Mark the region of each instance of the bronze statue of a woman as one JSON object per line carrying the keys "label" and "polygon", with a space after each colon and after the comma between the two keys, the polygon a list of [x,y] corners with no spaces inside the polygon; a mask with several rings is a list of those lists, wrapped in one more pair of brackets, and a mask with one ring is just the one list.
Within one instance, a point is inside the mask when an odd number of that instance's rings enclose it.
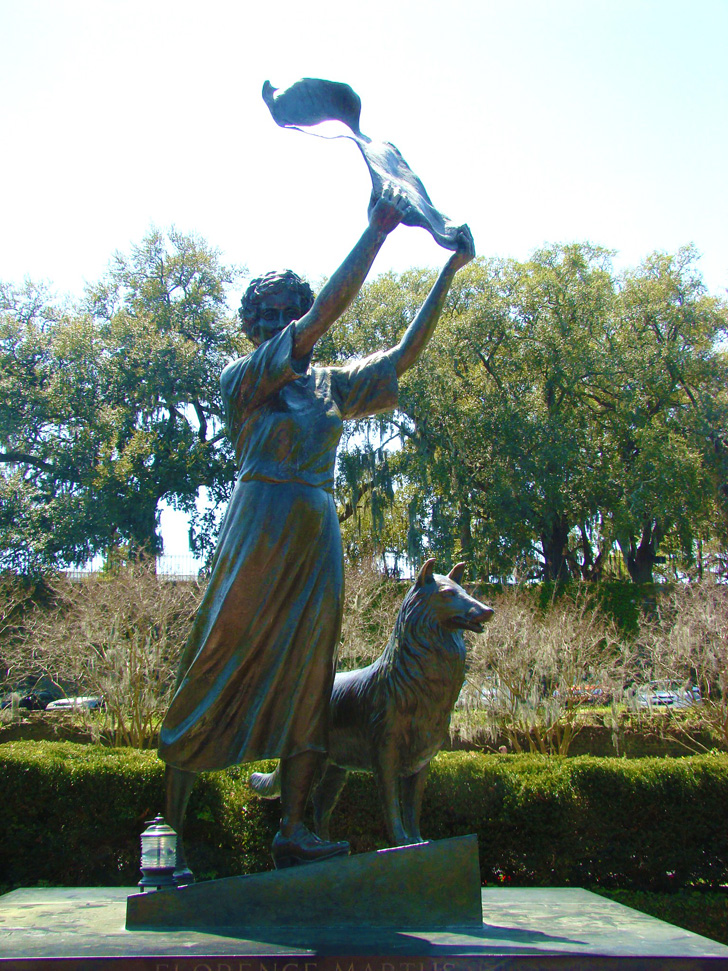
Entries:
{"label": "bronze statue of a woman", "polygon": [[475,256],[471,234],[465,225],[459,232],[456,251],[450,256],[424,304],[397,346],[342,367],[312,367],[310,358],[317,340],[334,324],[358,292],[385,238],[404,218],[409,204],[401,192],[388,184],[372,211],[364,234],[315,300],[308,285],[290,271],[253,280],[238,312],[255,350],[226,367],[221,378],[227,430],[236,451],[238,474],[213,561],[211,579],[182,656],[175,694],[160,731],[159,755],[167,764],[167,820],[179,835],[178,866],[180,883],[193,879],[186,865],[182,836],[185,809],[197,773],[270,757],[281,758],[281,820],[271,851],[277,867],[323,859],[349,852],[348,843],[320,841],[302,822],[313,780],[327,750],[327,714],[341,625],[344,577],[341,540],[333,495],[335,453],[345,419],[372,415],[396,406],[398,377],[416,361],[431,337],[455,272]]}

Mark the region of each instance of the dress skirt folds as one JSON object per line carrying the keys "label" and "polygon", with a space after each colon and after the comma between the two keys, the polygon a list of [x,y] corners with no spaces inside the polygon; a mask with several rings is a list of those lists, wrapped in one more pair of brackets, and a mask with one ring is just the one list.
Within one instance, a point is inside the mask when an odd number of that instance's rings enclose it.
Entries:
{"label": "dress skirt folds", "polygon": [[343,597],[343,568],[340,532],[332,491],[335,454],[345,418],[362,417],[394,406],[398,387],[392,362],[380,354],[343,368],[310,368],[292,361],[292,325],[225,370],[221,380],[228,432],[236,450],[239,474],[220,534],[209,585],[182,655],[175,694],[160,731],[159,754],[167,763],[187,771],[213,770],[266,757],[288,757],[307,750],[327,751],[327,712],[340,634]]}
{"label": "dress skirt folds", "polygon": [[[184,675],[164,723],[162,755],[167,762],[193,771],[217,769],[241,762],[296,753],[308,749],[326,751],[326,706],[320,702],[330,696],[340,631],[343,590],[342,549],[333,497],[323,489],[294,483],[237,482],[217,550],[212,581],[198,613],[187,649],[205,644],[195,658],[183,657]],[[244,532],[234,527],[242,520],[250,525]]]}

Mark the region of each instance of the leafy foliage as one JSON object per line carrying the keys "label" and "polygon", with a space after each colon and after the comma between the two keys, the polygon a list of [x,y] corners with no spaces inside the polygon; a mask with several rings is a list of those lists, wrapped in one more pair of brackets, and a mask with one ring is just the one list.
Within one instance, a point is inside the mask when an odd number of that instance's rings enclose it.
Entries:
{"label": "leafy foliage", "polygon": [[[724,486],[728,475],[724,445],[728,420],[726,356],[717,343],[725,336],[728,317],[725,302],[707,295],[695,268],[696,253],[688,247],[672,257],[656,253],[636,270],[619,277],[612,270],[609,252],[585,243],[540,249],[526,262],[481,259],[466,267],[454,282],[443,317],[427,354],[401,381],[400,411],[357,429],[356,444],[339,466],[339,494],[348,514],[346,539],[355,552],[376,552],[390,562],[419,561],[424,554],[475,562],[482,578],[595,579],[615,572],[613,550],[618,545],[624,566],[634,581],[650,581],[664,545],[692,563],[698,542],[725,530]],[[423,298],[430,280],[419,273],[382,277],[365,288],[331,343],[348,356],[393,344]]]}
{"label": "leafy foliage", "polygon": [[620,325],[617,358],[623,378],[619,407],[609,427],[615,457],[614,482],[617,500],[611,512],[612,526],[633,580],[651,581],[661,541],[671,532],[690,560],[696,538],[724,533],[726,508],[723,488],[726,480],[725,447],[726,424],[726,354],[718,351],[715,343],[726,338],[726,304],[707,295],[694,265],[697,253],[687,246],[673,256],[655,253],[636,270],[624,275],[620,297]]}
{"label": "leafy foliage", "polygon": [[[34,885],[40,880],[67,886],[133,886],[139,879],[139,837],[147,822],[164,808],[164,766],[155,753],[60,742],[35,742],[4,745],[0,757],[5,777],[7,797],[13,808],[0,837],[0,870],[5,881],[16,885]],[[187,811],[186,842],[194,856],[198,875],[203,879],[271,868],[269,846],[278,821],[273,819],[278,807],[252,799],[234,771],[202,775],[196,785]],[[43,854],[37,851],[42,840]]]}
{"label": "leafy foliage", "polygon": [[226,360],[243,347],[225,303],[225,287],[236,277],[202,239],[172,230],[166,235],[154,229],[129,255],[116,253],[106,278],[90,288],[79,307],[54,304],[46,291],[28,284],[22,290],[3,286],[0,307],[0,369],[3,403],[0,407],[0,460],[5,470],[0,478],[3,501],[0,516],[1,565],[24,571],[65,563],[83,563],[95,553],[124,548],[133,555],[160,551],[159,503],[162,498],[195,515],[198,489],[204,485],[218,503],[225,499],[233,469],[230,450],[223,434],[218,379]]}
{"label": "leafy foliage", "polygon": [[[352,562],[373,556],[396,575],[431,554],[448,563],[465,558],[483,580],[591,580],[625,575],[649,583],[667,555],[686,573],[701,573],[728,540],[728,358],[721,344],[728,331],[727,302],[707,294],[697,271],[694,248],[649,256],[639,267],[617,276],[608,250],[584,243],[545,247],[524,262],[480,258],[457,274],[429,351],[401,380],[399,411],[348,425],[337,468],[337,490],[345,549]],[[158,520],[161,499],[191,514],[193,548],[209,553],[235,468],[222,425],[218,379],[225,361],[248,348],[227,310],[224,292],[236,277],[202,239],[154,230],[127,254],[115,254],[107,274],[76,307],[54,301],[42,287],[1,287],[0,311],[0,564],[19,572],[87,560],[94,552],[155,553],[161,548]],[[412,269],[404,274],[387,274],[364,286],[345,316],[316,346],[319,361],[336,362],[394,346],[426,298],[433,274]],[[201,518],[195,501],[202,486],[209,492],[208,512]]]}

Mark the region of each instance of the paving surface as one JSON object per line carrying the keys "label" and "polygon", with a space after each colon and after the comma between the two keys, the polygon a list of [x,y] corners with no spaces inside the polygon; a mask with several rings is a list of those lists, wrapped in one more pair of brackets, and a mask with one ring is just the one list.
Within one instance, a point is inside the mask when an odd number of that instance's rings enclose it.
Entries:
{"label": "paving surface", "polygon": [[584,890],[549,888],[496,888],[482,890],[483,922],[482,928],[417,931],[370,930],[363,912],[361,928],[270,928],[259,934],[214,934],[186,931],[129,931],[125,929],[126,899],[136,888],[43,888],[17,890],[0,898],[0,971],[44,969],[59,971],[111,968],[123,971],[377,971],[487,971],[491,969],[653,969],[724,969],[728,970],[728,948]]}

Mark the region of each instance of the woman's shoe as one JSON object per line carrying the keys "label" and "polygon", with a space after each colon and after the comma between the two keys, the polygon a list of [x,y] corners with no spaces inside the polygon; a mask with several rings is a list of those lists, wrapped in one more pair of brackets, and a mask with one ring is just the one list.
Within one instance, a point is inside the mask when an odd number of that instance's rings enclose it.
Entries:
{"label": "woman's shoe", "polygon": [[271,851],[275,867],[280,869],[301,864],[315,862],[342,855],[348,855],[351,847],[347,841],[331,842],[322,840],[309,830],[302,824],[298,824],[290,837],[286,837],[279,831],[274,838]]}

